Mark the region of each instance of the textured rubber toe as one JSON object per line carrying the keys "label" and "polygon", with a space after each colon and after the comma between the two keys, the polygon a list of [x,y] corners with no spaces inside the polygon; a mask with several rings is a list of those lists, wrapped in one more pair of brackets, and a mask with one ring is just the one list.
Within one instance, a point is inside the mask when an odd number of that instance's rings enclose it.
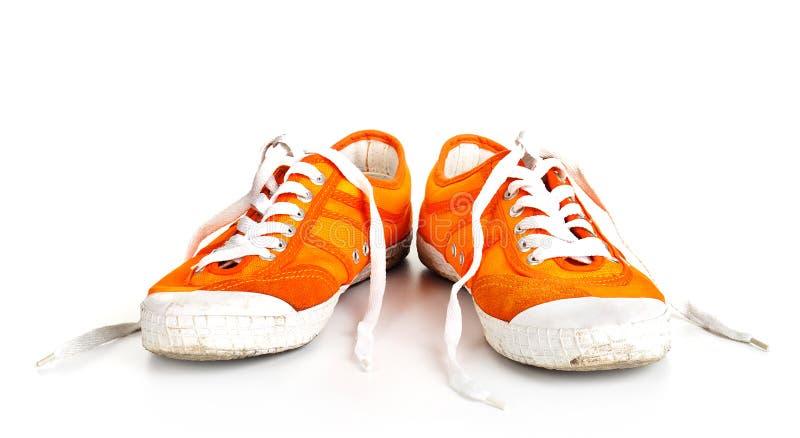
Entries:
{"label": "textured rubber toe", "polygon": [[[660,360],[670,349],[669,312],[662,301],[647,299],[629,299],[597,298],[593,299],[560,300],[536,306],[523,312],[509,322],[491,316],[474,304],[487,341],[496,351],[514,361],[549,369],[572,371],[586,371],[630,368],[646,365]],[[458,281],[459,275],[437,250],[418,235],[417,246],[420,259],[431,270],[452,281]]]}
{"label": "textured rubber toe", "polygon": [[286,303],[271,296],[248,292],[197,291],[193,292],[159,293],[148,296],[141,305],[142,342],[145,349],[157,354],[177,359],[196,360],[228,360],[279,352],[299,347],[309,342],[320,332],[331,316],[341,291],[323,303],[302,311],[296,311]]}
{"label": "textured rubber toe", "polygon": [[612,324],[581,328],[563,327],[541,327],[517,324],[500,320],[485,313],[476,305],[476,309],[483,327],[485,336],[490,345],[502,355],[519,362],[549,369],[569,371],[586,371],[631,368],[651,364],[663,358],[670,348],[670,337],[669,314],[666,310],[655,318],[619,324]]}
{"label": "textured rubber toe", "polygon": [[[268,295],[250,292],[206,291],[178,292],[162,292],[151,294],[141,304],[141,319],[142,341],[144,348],[156,354],[177,359],[202,361],[209,360],[230,360],[280,352],[300,347],[308,343],[320,333],[332,315],[340,295],[351,285],[369,278],[370,266],[368,265],[356,277],[350,285],[343,286],[328,300],[316,306],[300,311],[280,299]],[[386,255],[387,269],[397,264],[408,255],[412,237],[410,233],[405,239],[387,248]]]}

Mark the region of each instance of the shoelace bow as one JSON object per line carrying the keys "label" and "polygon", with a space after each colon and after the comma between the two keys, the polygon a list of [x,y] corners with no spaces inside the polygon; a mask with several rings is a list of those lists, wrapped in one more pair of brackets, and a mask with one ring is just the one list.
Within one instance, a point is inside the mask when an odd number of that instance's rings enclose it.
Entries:
{"label": "shoelace bow", "polygon": [[[312,194],[301,182],[287,180],[290,175],[305,175],[313,184],[320,185],[325,184],[325,177],[315,166],[299,160],[308,155],[316,154],[326,158],[341,172],[345,179],[355,186],[367,197],[370,210],[369,243],[370,271],[370,290],[368,308],[362,321],[358,323],[355,354],[363,368],[367,370],[371,369],[374,346],[374,329],[379,319],[385,287],[385,241],[382,222],[374,198],[372,185],[363,173],[347,158],[334,149],[318,149],[311,151],[304,151],[291,146],[280,136],[268,143],[262,151],[261,160],[250,191],[232,204],[221,211],[200,227],[193,237],[187,250],[186,260],[193,257],[203,240],[218,230],[239,218],[237,226],[238,233],[200,260],[193,268],[199,272],[207,265],[218,262],[238,260],[246,256],[258,256],[266,260],[274,260],[276,252],[282,251],[287,243],[285,239],[273,236],[277,234],[290,239],[297,231],[290,225],[268,219],[278,215],[289,215],[300,222],[305,216],[305,211],[293,203],[277,201],[278,196],[289,193],[294,195],[303,202],[311,202]],[[37,367],[83,352],[140,330],[140,321],[97,328],[64,343],[53,352],[36,363]],[[276,181],[274,175],[277,170],[284,166],[288,167],[281,184]],[[244,215],[252,207],[262,215],[258,222]],[[265,186],[270,196],[261,193]]]}
{"label": "shoelace bow", "polygon": [[[467,272],[452,286],[446,315],[444,340],[446,345],[448,378],[450,386],[462,396],[479,401],[500,409],[505,407],[504,402],[495,397],[467,374],[458,362],[456,354],[462,331],[462,314],[457,294],[477,272],[482,259],[484,243],[484,234],[480,219],[484,211],[506,181],[512,179],[504,195],[505,199],[512,199],[521,190],[528,194],[518,199],[509,211],[509,216],[518,216],[533,209],[545,213],[527,216],[518,223],[515,233],[522,234],[533,229],[543,230],[548,234],[528,234],[518,240],[518,249],[524,252],[531,251],[527,259],[528,263],[534,265],[549,259],[561,257],[585,260],[591,257],[602,257],[616,261],[603,241],[595,236],[593,227],[584,217],[583,209],[572,198],[577,197],[583,199],[588,198],[606,214],[625,249],[625,256],[634,257],[644,272],[652,279],[650,272],[622,239],[613,219],[588,183],[579,167],[549,152],[535,150],[523,143],[524,132],[521,132],[513,149],[496,164],[473,203],[471,225],[473,249],[473,259]],[[767,344],[754,338],[751,334],[732,329],[710,314],[699,309],[689,302],[679,305],[669,303],[673,312],[694,325],[732,340],[750,344],[764,350],[768,349]],[[568,184],[560,185],[549,191],[542,179],[552,169],[557,169],[567,175],[574,186]],[[572,230],[578,228],[590,232],[588,237],[579,238]],[[526,162],[534,161],[532,165],[528,166],[518,164],[524,157]],[[561,207],[564,200],[570,201]]]}

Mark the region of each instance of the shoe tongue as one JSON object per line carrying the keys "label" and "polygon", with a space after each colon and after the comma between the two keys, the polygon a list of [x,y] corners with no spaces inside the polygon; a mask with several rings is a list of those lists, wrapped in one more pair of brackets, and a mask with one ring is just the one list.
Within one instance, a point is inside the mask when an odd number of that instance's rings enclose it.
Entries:
{"label": "shoe tongue", "polygon": [[536,162],[536,161],[540,159],[538,157],[534,157],[527,153],[526,153],[520,161],[519,165],[525,167],[529,169],[533,169],[534,166]]}
{"label": "shoe tongue", "polygon": [[556,169],[551,169],[543,176],[543,181],[548,190],[553,191],[556,187],[567,184],[566,178],[560,170]]}
{"label": "shoe tongue", "polygon": [[[546,188],[551,191],[558,186],[566,184],[566,177],[559,169],[550,169],[543,178]],[[527,152],[520,161],[518,165],[533,170],[537,162],[542,160],[546,157],[538,156],[533,156]]]}
{"label": "shoe tongue", "polygon": [[[563,185],[569,185],[566,175],[559,169],[550,169],[543,178],[543,180],[548,190],[552,191],[556,188]],[[592,236],[592,234],[581,228],[576,228],[571,231],[579,236],[578,237],[583,238]],[[577,202],[574,196],[561,202],[562,207],[571,201]],[[577,214],[566,217],[567,222],[568,221],[578,218]]]}

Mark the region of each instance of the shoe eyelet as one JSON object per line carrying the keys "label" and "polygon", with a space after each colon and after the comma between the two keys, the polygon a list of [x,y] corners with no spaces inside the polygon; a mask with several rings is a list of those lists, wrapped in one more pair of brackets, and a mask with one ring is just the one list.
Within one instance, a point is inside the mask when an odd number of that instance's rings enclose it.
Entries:
{"label": "shoe eyelet", "polygon": [[277,247],[272,249],[277,252],[281,252],[285,250],[287,246],[287,242],[286,241],[282,239],[278,239],[279,242]]}
{"label": "shoe eyelet", "polygon": [[527,256],[526,261],[528,264],[534,266],[539,264],[543,261],[541,261],[535,258],[534,253],[532,253]]}
{"label": "shoe eyelet", "polygon": [[518,194],[518,190],[512,193],[507,190],[506,190],[503,195],[504,200],[509,200],[513,198]]}
{"label": "shoe eyelet", "polygon": [[528,251],[532,248],[528,246],[527,241],[523,238],[519,239],[517,245],[519,250],[524,253]]}
{"label": "shoe eyelet", "polygon": [[523,210],[522,208],[516,209],[512,206],[509,210],[509,216],[513,217],[517,217],[521,215]]}
{"label": "shoe eyelet", "polygon": [[294,226],[290,225],[289,225],[287,230],[288,231],[284,233],[285,236],[290,237],[294,236],[296,233],[296,229]]}
{"label": "shoe eyelet", "polygon": [[463,252],[462,251],[459,255],[459,264],[462,265],[464,264],[465,257]]}
{"label": "shoe eyelet", "polygon": [[354,263],[358,264],[360,259],[360,258],[358,250],[353,250],[352,255]]}
{"label": "shoe eyelet", "polygon": [[519,226],[519,222],[514,228],[514,233],[518,235],[521,234],[522,234],[526,231]]}
{"label": "shoe eyelet", "polygon": [[297,213],[294,215],[292,217],[297,220],[303,220],[305,216],[306,212],[302,209],[299,209]]}
{"label": "shoe eyelet", "polygon": [[320,173],[318,177],[317,177],[312,180],[315,185],[319,186],[323,185],[326,181],[326,176]]}
{"label": "shoe eyelet", "polygon": [[364,256],[367,256],[369,253],[369,245],[365,242],[362,246],[362,251]]}
{"label": "shoe eyelet", "polygon": [[452,257],[456,257],[457,251],[455,243],[451,244],[451,251]]}
{"label": "shoe eyelet", "polygon": [[297,196],[300,201],[304,203],[310,203],[313,198],[313,194],[311,191],[307,191],[305,195],[299,196],[300,195]]}

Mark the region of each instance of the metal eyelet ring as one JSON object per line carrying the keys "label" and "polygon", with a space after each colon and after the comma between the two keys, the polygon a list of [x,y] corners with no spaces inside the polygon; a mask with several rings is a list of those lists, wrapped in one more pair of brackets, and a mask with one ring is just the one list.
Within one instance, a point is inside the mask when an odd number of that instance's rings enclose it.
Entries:
{"label": "metal eyelet ring", "polygon": [[294,226],[290,225],[289,224],[287,231],[283,234],[287,236],[287,237],[291,237],[295,235],[296,233],[296,229]]}
{"label": "metal eyelet ring", "polygon": [[542,262],[534,257],[534,253],[530,253],[526,259],[526,262],[530,265],[537,265],[541,263]]}
{"label": "metal eyelet ring", "polygon": [[512,217],[517,217],[521,215],[523,210],[522,208],[518,209],[516,209],[512,206],[509,211],[509,215]]}
{"label": "metal eyelet ring", "polygon": [[365,242],[362,246],[362,251],[365,257],[366,256],[369,254],[369,245]]}
{"label": "metal eyelet ring", "polygon": [[307,191],[306,194],[302,195],[303,196],[298,196],[298,198],[301,202],[308,203],[313,199],[313,194],[311,191]]}
{"label": "metal eyelet ring", "polygon": [[515,197],[518,193],[518,191],[516,191],[513,193],[511,193],[507,190],[506,189],[503,196],[504,200],[509,200]]}
{"label": "metal eyelet ring", "polygon": [[514,227],[514,233],[520,235],[518,234],[522,234],[526,231],[524,229],[520,228],[519,223]]}
{"label": "metal eyelet ring", "polygon": [[524,238],[518,240],[518,244],[517,245],[519,250],[524,253],[525,252],[529,251],[531,249],[528,245],[526,240]]}
{"label": "metal eyelet ring", "polygon": [[451,244],[451,251],[452,257],[456,257],[457,249],[456,250],[456,246],[453,242],[453,244]]}
{"label": "metal eyelet ring", "polygon": [[318,177],[317,177],[312,180],[314,183],[315,184],[319,186],[323,185],[326,181],[326,176],[320,173]]}
{"label": "metal eyelet ring", "polygon": [[304,210],[300,209],[299,209],[297,213],[294,216],[293,214],[293,218],[297,220],[301,220],[304,219],[306,213]]}
{"label": "metal eyelet ring", "polygon": [[353,250],[352,255],[354,263],[358,264],[360,259],[360,258],[358,250]]}
{"label": "metal eyelet ring", "polygon": [[462,265],[464,264],[465,257],[463,252],[462,251],[459,255],[459,264]]}
{"label": "metal eyelet ring", "polygon": [[278,239],[279,242],[277,247],[272,249],[277,252],[281,252],[285,250],[287,246],[287,242],[286,241],[282,239]]}

